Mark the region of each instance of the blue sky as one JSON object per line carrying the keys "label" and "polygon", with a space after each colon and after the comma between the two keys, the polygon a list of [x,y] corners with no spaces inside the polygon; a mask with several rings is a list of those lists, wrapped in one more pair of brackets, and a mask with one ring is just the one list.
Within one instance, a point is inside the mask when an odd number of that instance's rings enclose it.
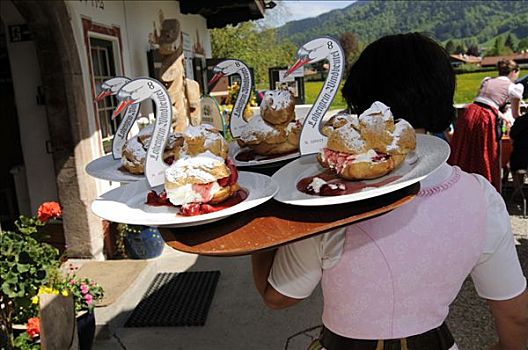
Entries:
{"label": "blue sky", "polygon": [[323,13],[329,12],[329,11],[346,7],[355,2],[356,1],[330,1],[332,0],[324,1],[302,0],[273,0],[277,5],[275,9],[268,10],[265,21],[274,27],[282,25],[287,22],[290,21],[298,20],[310,17],[315,17]]}

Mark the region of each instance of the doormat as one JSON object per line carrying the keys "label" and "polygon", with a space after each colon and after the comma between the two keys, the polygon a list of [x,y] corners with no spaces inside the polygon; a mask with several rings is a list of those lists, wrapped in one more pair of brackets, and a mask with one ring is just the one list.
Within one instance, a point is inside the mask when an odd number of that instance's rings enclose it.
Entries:
{"label": "doormat", "polygon": [[190,326],[204,326],[221,271],[199,271],[195,272],[171,273],[158,273],[147,291],[126,322],[124,327],[167,327]]}

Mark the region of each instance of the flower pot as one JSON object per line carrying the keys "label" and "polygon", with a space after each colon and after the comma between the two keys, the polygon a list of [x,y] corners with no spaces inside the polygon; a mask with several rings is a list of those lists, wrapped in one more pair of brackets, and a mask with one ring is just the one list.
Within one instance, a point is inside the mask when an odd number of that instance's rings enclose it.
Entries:
{"label": "flower pot", "polygon": [[164,245],[164,241],[157,228],[144,226],[139,228],[139,232],[129,232],[124,235],[124,244],[129,257],[135,259],[145,259],[154,258],[162,254]]}
{"label": "flower pot", "polygon": [[77,331],[79,343],[79,350],[91,350],[94,338],[96,325],[95,321],[95,317],[94,313],[86,312],[77,317]]}

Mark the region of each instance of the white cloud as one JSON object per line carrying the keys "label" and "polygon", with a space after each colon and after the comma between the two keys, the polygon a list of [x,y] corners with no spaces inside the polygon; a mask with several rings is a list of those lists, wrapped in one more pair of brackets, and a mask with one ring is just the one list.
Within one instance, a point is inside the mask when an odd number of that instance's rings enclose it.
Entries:
{"label": "white cloud", "polygon": [[318,1],[296,0],[289,0],[285,1],[273,0],[278,5],[273,9],[267,10],[264,19],[256,21],[267,26],[275,27],[280,26],[290,21],[298,20],[311,17],[315,17],[321,14],[331,11],[331,10],[343,8],[349,6],[356,1]]}
{"label": "white cloud", "polygon": [[315,17],[321,14],[328,12],[332,10],[346,7],[352,4],[355,1],[305,1],[292,0],[288,1],[282,1],[283,5],[287,7],[291,15],[288,21],[297,20],[311,17]]}

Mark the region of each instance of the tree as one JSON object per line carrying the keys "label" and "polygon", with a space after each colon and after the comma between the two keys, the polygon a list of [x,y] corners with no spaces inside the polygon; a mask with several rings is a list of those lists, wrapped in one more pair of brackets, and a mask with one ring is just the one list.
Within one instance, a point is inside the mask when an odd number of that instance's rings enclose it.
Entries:
{"label": "tree", "polygon": [[512,52],[515,52],[515,45],[511,34],[509,33],[506,38],[505,42],[504,43],[504,47],[507,48],[511,49]]}
{"label": "tree", "polygon": [[511,54],[513,51],[509,48],[505,47],[505,45],[504,38],[499,36],[495,40],[493,47],[487,53],[486,51],[486,56],[498,56]]}
{"label": "tree", "polygon": [[477,45],[470,45],[467,50],[466,53],[467,55],[476,56],[480,56],[479,50]]}
{"label": "tree", "polygon": [[528,37],[527,37],[520,40],[517,46],[517,48],[519,51],[524,50],[528,50]]}
{"label": "tree", "polygon": [[454,40],[448,40],[448,42],[446,44],[445,48],[449,55],[454,53],[456,48],[455,49],[455,45],[453,41]]}
{"label": "tree", "polygon": [[466,50],[463,44],[461,43],[460,43],[456,45],[455,52],[457,54],[463,54],[467,51]]}
{"label": "tree", "polygon": [[276,29],[267,29],[259,31],[257,26],[251,22],[245,22],[234,26],[230,26],[210,30],[212,47],[212,52],[213,58],[233,58],[241,60],[254,69],[255,81],[258,85],[268,82],[268,68],[276,66],[286,66],[290,65],[294,62],[295,58],[296,47],[290,42],[285,40],[278,41]]}
{"label": "tree", "polygon": [[354,33],[350,32],[344,32],[339,36],[339,41],[343,49],[345,54],[346,64],[346,70],[353,64],[360,54],[362,45],[358,38]]}

